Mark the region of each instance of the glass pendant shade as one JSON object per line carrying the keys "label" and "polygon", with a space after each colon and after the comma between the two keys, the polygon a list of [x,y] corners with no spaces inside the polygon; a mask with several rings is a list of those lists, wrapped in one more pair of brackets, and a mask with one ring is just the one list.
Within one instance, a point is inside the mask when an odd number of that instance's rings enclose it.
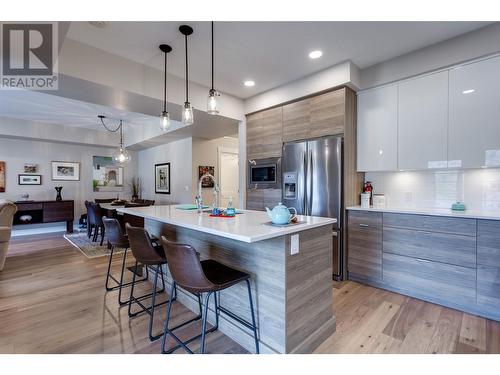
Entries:
{"label": "glass pendant shade", "polygon": [[160,127],[162,131],[167,131],[170,127],[170,117],[168,112],[166,111],[162,111],[162,112],[160,115]]}
{"label": "glass pendant shade", "polygon": [[193,110],[191,105],[189,102],[185,102],[182,114],[182,123],[185,125],[190,125],[194,123],[194,121]]}
{"label": "glass pendant shade", "polygon": [[209,92],[207,104],[207,113],[211,115],[217,115],[220,113],[219,112],[217,104],[217,99],[220,95],[215,89],[211,89]]}
{"label": "glass pendant shade", "polygon": [[121,145],[113,154],[113,161],[119,164],[124,164],[128,163],[131,159],[131,157],[127,150]]}

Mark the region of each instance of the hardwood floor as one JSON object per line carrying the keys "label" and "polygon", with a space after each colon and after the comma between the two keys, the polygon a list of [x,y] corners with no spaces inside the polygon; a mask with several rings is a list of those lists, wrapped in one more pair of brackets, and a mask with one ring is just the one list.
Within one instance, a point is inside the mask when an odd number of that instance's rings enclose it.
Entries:
{"label": "hardwood floor", "polygon": [[334,284],[334,306],[337,318],[337,331],[317,349],[315,353],[404,353],[408,354],[457,353],[463,354],[500,353],[500,323],[409,297],[348,281]]}
{"label": "hardwood floor", "polygon": [[[63,239],[61,234],[24,237],[13,239],[4,271],[0,272],[0,353],[160,353],[160,342],[151,343],[147,337],[148,316],[143,315],[133,319],[128,318],[126,308],[119,308],[117,302],[117,291],[104,292],[104,279],[108,257],[88,259]],[[347,281],[333,284],[334,306],[337,317],[337,331],[317,349],[315,353],[500,353],[500,323],[492,321],[382,290]],[[242,347],[221,333],[217,332],[207,336],[207,351],[213,353],[246,353]],[[174,324],[194,315],[177,302],[173,306]],[[184,339],[200,331],[199,324],[185,327],[180,333]],[[166,310],[161,307],[155,325],[155,331],[160,331]],[[147,292],[150,286],[144,282],[139,291]],[[114,272],[118,272],[120,256],[113,265]],[[194,342],[190,345],[193,350],[198,350],[198,342]]]}

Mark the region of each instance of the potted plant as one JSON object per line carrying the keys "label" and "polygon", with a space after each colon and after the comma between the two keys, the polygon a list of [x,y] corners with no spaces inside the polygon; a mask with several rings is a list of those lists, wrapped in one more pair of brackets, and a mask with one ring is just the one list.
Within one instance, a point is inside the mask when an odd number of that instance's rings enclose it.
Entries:
{"label": "potted plant", "polygon": [[140,197],[141,191],[141,181],[139,177],[133,177],[131,180],[130,184],[132,196],[132,200],[137,199]]}

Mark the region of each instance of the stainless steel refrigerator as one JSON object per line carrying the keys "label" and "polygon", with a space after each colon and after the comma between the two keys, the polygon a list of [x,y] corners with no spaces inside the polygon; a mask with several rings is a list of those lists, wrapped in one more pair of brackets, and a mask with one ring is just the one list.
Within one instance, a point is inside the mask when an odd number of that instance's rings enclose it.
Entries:
{"label": "stainless steel refrigerator", "polygon": [[288,207],[295,207],[298,213],[311,216],[332,217],[337,219],[337,223],[332,234],[333,248],[333,276],[337,279],[342,279],[342,264],[343,260],[342,241],[342,210],[343,163],[342,158],[343,138],[339,136],[331,136],[311,140],[285,143],[283,147],[282,170],[283,177],[282,202]]}

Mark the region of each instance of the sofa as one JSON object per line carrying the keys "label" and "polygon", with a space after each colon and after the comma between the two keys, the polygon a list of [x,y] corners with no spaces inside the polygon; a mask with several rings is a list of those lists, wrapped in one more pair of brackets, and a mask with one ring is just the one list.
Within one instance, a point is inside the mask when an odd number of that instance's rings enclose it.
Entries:
{"label": "sofa", "polygon": [[4,267],[8,249],[9,243],[11,236],[11,232],[14,214],[16,213],[17,209],[16,205],[12,202],[7,200],[0,200],[0,271],[2,271]]}

